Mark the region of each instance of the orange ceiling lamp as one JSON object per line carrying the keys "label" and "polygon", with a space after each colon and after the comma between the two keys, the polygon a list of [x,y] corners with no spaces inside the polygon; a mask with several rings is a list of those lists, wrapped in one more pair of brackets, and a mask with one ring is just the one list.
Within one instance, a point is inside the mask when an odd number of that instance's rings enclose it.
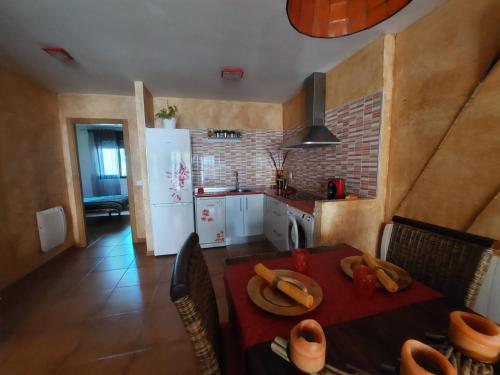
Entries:
{"label": "orange ceiling lamp", "polygon": [[312,37],[325,38],[333,38],[352,34],[369,28],[387,19],[396,13],[408,4],[412,0],[287,0],[287,15],[292,26],[299,32]]}

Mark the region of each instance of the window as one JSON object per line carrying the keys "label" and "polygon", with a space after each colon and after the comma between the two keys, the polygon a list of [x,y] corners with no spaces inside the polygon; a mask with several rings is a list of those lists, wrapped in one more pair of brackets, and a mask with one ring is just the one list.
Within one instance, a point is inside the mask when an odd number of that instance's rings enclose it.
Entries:
{"label": "window", "polygon": [[102,148],[102,156],[103,178],[115,178],[118,176],[121,178],[126,178],[127,176],[126,154],[124,148]]}
{"label": "window", "polygon": [[127,172],[126,155],[124,147],[119,149],[120,168],[120,177],[122,178],[126,178],[127,176]]}

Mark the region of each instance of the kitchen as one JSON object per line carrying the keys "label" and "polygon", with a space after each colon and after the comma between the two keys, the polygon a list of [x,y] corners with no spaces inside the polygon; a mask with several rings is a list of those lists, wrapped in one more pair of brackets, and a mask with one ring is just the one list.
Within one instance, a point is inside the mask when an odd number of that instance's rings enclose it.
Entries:
{"label": "kitchen", "polygon": [[[217,247],[266,239],[278,250],[314,247],[314,213],[315,201],[341,199],[376,198],[380,128],[381,95],[377,93],[346,109],[342,108],[325,112],[326,73],[314,73],[304,81],[305,103],[303,110],[306,115],[304,124],[282,133],[244,130],[238,132],[220,129],[196,130],[172,130],[146,129],[149,184],[152,206],[153,248],[156,255],[175,253],[189,233],[194,230],[198,233],[202,248]],[[175,211],[169,215],[180,217],[186,226],[180,229],[179,238],[170,249],[162,249],[163,243],[168,240],[161,224],[167,220],[168,214],[156,217],[155,206],[175,188],[181,189],[183,197],[170,197],[178,202],[178,207],[188,207],[183,204],[193,202],[189,192],[194,191],[194,223],[190,215]],[[186,180],[177,181],[183,174],[178,171],[166,171],[173,185],[160,186],[162,174],[156,171],[173,164],[170,157],[164,157],[165,165],[158,168],[155,163],[165,143],[172,144],[174,154],[179,152],[178,145],[184,142],[182,169],[193,163]],[[303,155],[310,150],[322,153],[315,164],[304,170],[302,163],[311,159]],[[192,157],[189,151],[189,136],[192,143]],[[176,134],[183,134],[183,142],[176,138]],[[170,231],[168,236],[174,236],[176,232]],[[151,143],[161,142],[155,146]]]}

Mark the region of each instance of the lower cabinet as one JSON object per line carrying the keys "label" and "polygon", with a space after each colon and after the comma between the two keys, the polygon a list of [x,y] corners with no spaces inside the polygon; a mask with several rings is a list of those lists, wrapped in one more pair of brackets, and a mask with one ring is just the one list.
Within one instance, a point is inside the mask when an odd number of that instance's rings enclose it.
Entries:
{"label": "lower cabinet", "polygon": [[288,225],[287,206],[286,204],[276,199],[266,196],[265,201],[264,220],[265,236],[278,250],[286,250],[287,248]]}
{"label": "lower cabinet", "polygon": [[264,194],[250,194],[248,195],[236,195],[226,196],[226,243],[230,244],[247,242],[253,238],[260,238],[264,233],[264,227],[263,223],[264,217]]}

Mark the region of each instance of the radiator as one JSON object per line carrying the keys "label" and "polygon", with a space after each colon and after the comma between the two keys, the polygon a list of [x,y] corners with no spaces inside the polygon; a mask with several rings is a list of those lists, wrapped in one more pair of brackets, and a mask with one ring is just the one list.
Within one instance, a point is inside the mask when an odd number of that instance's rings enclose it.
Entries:
{"label": "radiator", "polygon": [[43,252],[47,252],[61,244],[65,241],[67,233],[67,226],[64,209],[60,206],[37,212],[36,214],[40,240],[41,245],[41,249]]}

